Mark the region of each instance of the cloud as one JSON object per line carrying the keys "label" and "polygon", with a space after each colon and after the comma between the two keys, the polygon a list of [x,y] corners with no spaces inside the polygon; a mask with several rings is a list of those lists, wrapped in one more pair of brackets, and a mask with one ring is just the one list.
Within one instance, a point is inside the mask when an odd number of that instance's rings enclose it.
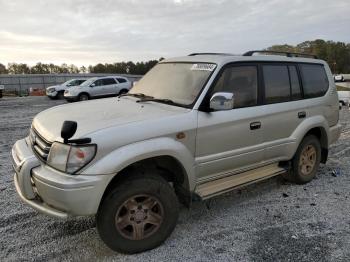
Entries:
{"label": "cloud", "polygon": [[295,43],[320,38],[338,41],[350,42],[349,30],[350,26],[350,2],[346,0],[313,0],[305,1],[267,0],[263,1],[253,0],[215,0],[211,1],[187,0],[144,0],[107,0],[103,1],[93,0],[88,1],[78,0],[14,0],[8,1],[0,0],[1,15],[0,20],[0,62],[21,62],[34,63],[38,61],[46,62],[88,64],[100,62],[111,62],[125,60],[132,60],[136,61],[183,55],[188,53],[205,51],[241,53],[249,49],[261,49],[274,44]]}

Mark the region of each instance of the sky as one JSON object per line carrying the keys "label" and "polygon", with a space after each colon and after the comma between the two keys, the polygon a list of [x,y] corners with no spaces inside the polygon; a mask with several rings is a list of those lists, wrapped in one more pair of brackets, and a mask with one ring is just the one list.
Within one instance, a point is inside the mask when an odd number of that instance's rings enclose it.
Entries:
{"label": "sky", "polygon": [[80,65],[126,61],[140,61],[186,55],[193,52],[226,52],[238,54],[249,50],[265,48],[275,44],[295,44],[308,40],[321,39],[345,42],[350,43],[350,0],[206,0],[113,0],[0,0],[0,63],[6,64],[10,62],[25,63],[32,65],[39,62],[60,64],[64,63]]}

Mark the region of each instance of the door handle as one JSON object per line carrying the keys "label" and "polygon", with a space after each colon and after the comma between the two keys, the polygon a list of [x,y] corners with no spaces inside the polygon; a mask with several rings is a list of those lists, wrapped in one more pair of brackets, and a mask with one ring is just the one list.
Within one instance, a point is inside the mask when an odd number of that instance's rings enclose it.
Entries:
{"label": "door handle", "polygon": [[298,112],[298,118],[305,118],[306,116],[306,112],[304,111],[300,111],[302,112]]}
{"label": "door handle", "polygon": [[261,122],[253,122],[251,123],[250,124],[250,129],[253,130],[259,129],[261,126]]}

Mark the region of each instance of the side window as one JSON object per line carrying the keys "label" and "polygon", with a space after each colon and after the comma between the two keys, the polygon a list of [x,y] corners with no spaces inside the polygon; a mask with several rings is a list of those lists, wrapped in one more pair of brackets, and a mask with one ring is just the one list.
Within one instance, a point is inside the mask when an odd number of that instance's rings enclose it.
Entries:
{"label": "side window", "polygon": [[95,86],[102,86],[103,84],[103,83],[102,79],[98,79],[100,80],[97,80],[94,82]]}
{"label": "side window", "polygon": [[290,101],[290,91],[289,74],[287,66],[275,65],[263,65],[263,72],[265,87],[265,102],[268,104],[282,102]]}
{"label": "side window", "polygon": [[292,100],[298,100],[302,98],[300,86],[298,76],[297,71],[295,66],[289,66],[288,69],[289,67],[290,80],[291,84]]}
{"label": "side window", "polygon": [[214,88],[211,94],[219,92],[229,92],[234,94],[234,108],[239,108],[257,105],[257,68],[256,66],[234,66],[225,69],[218,80],[215,84]]}
{"label": "side window", "polygon": [[77,86],[78,85],[79,85],[86,81],[87,80],[78,80]]}
{"label": "side window", "polygon": [[121,78],[117,78],[117,79],[119,83],[123,83],[127,82],[125,79]]}
{"label": "side window", "polygon": [[103,84],[104,85],[109,85],[116,84],[116,83],[115,79],[111,78],[104,78],[103,80],[102,78]]}
{"label": "side window", "polygon": [[304,95],[305,98],[311,98],[318,97],[322,96],[327,92],[329,85],[328,79],[324,68],[322,65],[310,64],[300,64],[300,68],[301,72],[303,85]]}

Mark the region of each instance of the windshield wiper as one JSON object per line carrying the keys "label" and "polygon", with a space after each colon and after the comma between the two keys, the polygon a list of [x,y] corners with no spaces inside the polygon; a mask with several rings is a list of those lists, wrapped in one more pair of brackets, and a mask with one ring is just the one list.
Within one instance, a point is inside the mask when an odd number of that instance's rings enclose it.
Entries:
{"label": "windshield wiper", "polygon": [[169,104],[174,105],[179,105],[179,104],[170,99],[163,99],[151,97],[144,97],[146,98],[141,98],[141,99],[136,101],[137,103],[146,102],[157,102]]}
{"label": "windshield wiper", "polygon": [[122,94],[118,96],[118,98],[126,96],[131,96],[139,98],[154,98],[151,96],[149,96],[142,93],[124,93],[126,94]]}

